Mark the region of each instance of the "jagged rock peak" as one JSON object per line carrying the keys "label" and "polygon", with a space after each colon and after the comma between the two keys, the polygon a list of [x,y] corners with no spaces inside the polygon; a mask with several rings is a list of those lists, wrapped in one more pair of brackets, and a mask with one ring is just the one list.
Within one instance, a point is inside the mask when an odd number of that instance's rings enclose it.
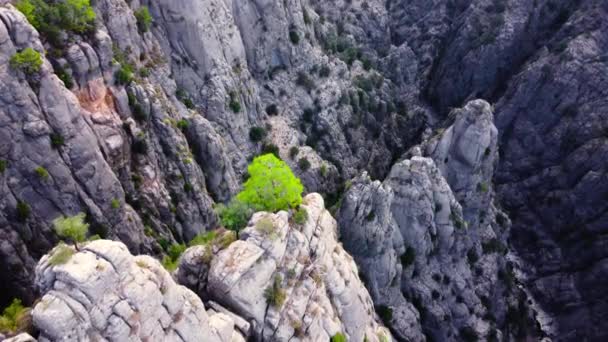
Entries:
{"label": "jagged rock peak", "polygon": [[326,341],[336,334],[343,334],[351,341],[391,341],[391,334],[379,323],[369,294],[358,276],[356,263],[338,241],[336,222],[325,208],[322,196],[312,193],[304,198],[301,208],[307,212],[307,219],[298,223],[285,210],[275,214],[263,212],[254,214],[247,227],[240,234],[240,239],[203,262],[206,247],[200,246],[187,250],[182,258],[178,278],[197,290],[202,296],[219,303],[252,323],[252,334],[257,340],[274,341]]}

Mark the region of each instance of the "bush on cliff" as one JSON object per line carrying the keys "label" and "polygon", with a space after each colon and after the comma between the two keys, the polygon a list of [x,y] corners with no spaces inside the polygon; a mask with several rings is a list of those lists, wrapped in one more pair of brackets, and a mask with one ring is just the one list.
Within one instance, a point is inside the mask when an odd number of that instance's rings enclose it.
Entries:
{"label": "bush on cliff", "polygon": [[61,42],[61,31],[68,31],[80,34],[87,33],[93,31],[95,27],[96,14],[90,4],[90,0],[61,0],[52,2],[41,0],[20,0],[14,4],[25,16],[31,25],[48,38],[55,45]]}
{"label": "bush on cliff", "polygon": [[89,226],[85,221],[85,213],[80,213],[76,215],[69,217],[65,217],[63,216],[55,219],[53,222],[54,227],[56,232],[61,238],[71,240],[74,244],[75,247],[78,251],[78,243],[84,241],[88,232]]}
{"label": "bush on cliff", "polygon": [[27,75],[31,75],[39,72],[43,62],[41,58],[40,53],[35,50],[31,48],[27,48],[13,55],[10,60],[10,65],[13,69],[21,71]]}

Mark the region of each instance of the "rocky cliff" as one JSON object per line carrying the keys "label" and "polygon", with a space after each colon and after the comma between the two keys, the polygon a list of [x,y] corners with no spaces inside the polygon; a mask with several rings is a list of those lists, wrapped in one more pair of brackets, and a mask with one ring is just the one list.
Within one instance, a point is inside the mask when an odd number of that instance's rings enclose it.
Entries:
{"label": "rocky cliff", "polygon": [[316,193],[305,197],[302,207],[308,214],[305,222],[295,223],[284,210],[275,214],[261,212],[254,215],[246,229],[241,232],[240,240],[226,239],[231,233],[221,233],[207,243],[188,249],[182,257],[176,277],[180,282],[197,291],[200,296],[175,281],[156,259],[146,255],[132,256],[123,243],[106,240],[87,242],[78,249],[61,244],[41,259],[36,267],[36,287],[43,295],[32,310],[33,325],[40,334],[38,341],[142,340],[155,341],[218,341],[272,340],[317,341],[328,340],[339,333],[352,340],[391,341],[391,333],[379,323],[370,296],[357,275],[357,266],[338,242],[336,222],[324,207],[323,199]]}
{"label": "rocky cliff", "polygon": [[[19,297],[29,304],[41,295],[35,287],[35,264],[59,241],[50,226],[55,217],[85,212],[93,234],[123,242],[131,253],[161,257],[172,243],[183,242],[218,226],[213,204],[226,201],[239,190],[249,159],[262,152],[274,152],[288,162],[310,191],[323,194],[327,207],[339,208],[340,238],[358,263],[374,303],[396,338],[452,338],[468,336],[516,338],[541,334],[524,319],[509,323],[509,317],[526,317],[533,308],[544,333],[561,340],[606,339],[606,261],[606,130],[607,6],[604,0],[503,0],[399,0],[335,1],[91,0],[96,17],[94,28],[86,32],[38,30],[13,6],[18,1],[0,0],[0,240],[0,307]],[[268,337],[270,326],[279,334],[289,334],[276,313],[269,315],[218,299],[208,299],[237,310],[255,323],[255,336]],[[29,47],[41,53],[43,65],[33,76],[11,67],[11,56]],[[148,7],[152,22],[144,28],[136,12]],[[195,291],[204,298],[213,295],[206,280]],[[523,283],[511,287],[512,277]]]}

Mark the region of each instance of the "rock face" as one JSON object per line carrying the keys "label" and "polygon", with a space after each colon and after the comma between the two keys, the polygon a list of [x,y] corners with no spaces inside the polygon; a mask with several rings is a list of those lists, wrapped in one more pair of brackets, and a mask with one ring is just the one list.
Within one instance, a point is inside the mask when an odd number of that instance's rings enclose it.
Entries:
{"label": "rock face", "polygon": [[132,256],[124,244],[105,240],[99,240],[88,243],[64,264],[54,265],[50,262],[61,247],[57,248],[41,259],[36,269],[36,285],[44,295],[33,310],[33,321],[40,334],[38,341],[92,341],[101,340],[118,341],[137,340],[160,341],[245,341],[235,329],[233,319],[228,314],[213,312],[207,313],[201,299],[190,290],[175,283],[168,272],[154,259],[148,256]]}
{"label": "rock face", "polygon": [[[453,124],[409,153],[411,157],[395,164],[384,182],[373,181],[365,174],[355,179],[344,198],[339,216],[341,236],[347,250],[352,253],[361,269],[376,305],[395,334],[405,340],[420,341],[425,339],[444,340],[477,338],[488,339],[522,337],[536,334],[535,322],[525,321],[529,311],[518,303],[526,295],[514,287],[512,272],[506,262],[508,226],[505,216],[493,206],[493,190],[490,186],[497,155],[497,131],[493,124],[493,116],[488,102],[476,100],[453,112]],[[524,317],[518,327],[506,313],[516,311]]]}
{"label": "rock face", "polygon": [[[499,203],[512,218],[512,239],[505,240],[510,228],[492,229],[501,243],[508,243],[525,286],[547,315],[542,328],[555,338],[606,340],[608,306],[605,302],[607,202],[606,88],[608,8],[605,0],[457,0],[276,1],[256,0],[91,0],[97,17],[94,33],[82,34],[63,32],[55,38],[37,32],[8,0],[0,1],[0,182],[0,308],[17,296],[30,305],[38,295],[33,285],[35,264],[58,241],[50,226],[55,217],[85,212],[94,234],[124,242],[131,252],[163,256],[169,243],[184,243],[200,233],[217,227],[213,204],[226,201],[238,191],[249,159],[262,152],[275,152],[288,162],[310,192],[321,192],[330,208],[338,204],[346,181],[366,170],[373,179],[385,179],[390,172],[399,180],[405,151],[418,144],[421,151],[406,155],[433,159],[433,165],[416,165],[432,175],[438,169],[468,224],[467,242],[453,242],[471,248],[487,241],[488,221],[511,222],[495,208]],[[41,72],[28,76],[9,67],[11,55],[30,46],[42,54]],[[470,100],[479,98],[492,103],[498,135],[485,123],[462,113],[450,116],[451,108],[462,107],[465,113],[487,112],[487,105]],[[140,29],[134,13],[145,5],[154,19],[148,31]],[[126,66],[133,70],[133,79],[125,84],[115,74]],[[446,131],[434,138],[423,135],[443,125]],[[415,310],[394,314],[415,319]],[[439,187],[440,179],[429,176],[427,182]],[[471,282],[483,284],[486,278],[473,276]],[[452,331],[463,324],[446,324]],[[417,329],[414,323],[404,334]],[[375,194],[383,201],[388,194]],[[368,181],[358,176],[356,184]]]}
{"label": "rock face", "polygon": [[295,223],[286,211],[273,214],[263,212],[254,214],[247,228],[240,233],[240,239],[203,261],[207,246],[198,246],[187,250],[182,258],[177,278],[192,287],[205,299],[215,301],[251,323],[252,335],[255,340],[274,341],[326,341],[340,332],[350,340],[389,341],[392,335],[378,322],[370,296],[359,278],[354,261],[337,240],[337,229],[336,222],[325,208],[322,197],[316,193],[305,196],[302,207],[309,214],[304,223]]}

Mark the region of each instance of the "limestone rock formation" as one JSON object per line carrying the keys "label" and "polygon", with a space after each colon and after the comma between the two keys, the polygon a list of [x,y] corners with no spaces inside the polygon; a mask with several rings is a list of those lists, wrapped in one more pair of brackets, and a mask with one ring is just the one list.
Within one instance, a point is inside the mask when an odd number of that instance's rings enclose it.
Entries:
{"label": "limestone rock formation", "polygon": [[62,265],[52,261],[62,249],[71,247],[58,247],[42,258],[36,269],[36,283],[43,296],[33,309],[33,321],[40,334],[38,341],[94,341],[98,340],[117,341],[137,340],[160,341],[244,341],[243,337],[236,331],[233,317],[220,312],[207,312],[200,298],[187,288],[176,284],[167,271],[154,258],[147,256],[132,256],[124,244],[106,240],[97,240],[86,244]]}
{"label": "limestone rock formation", "polygon": [[388,341],[392,335],[379,323],[370,297],[357,273],[357,266],[338,241],[336,222],[325,208],[322,197],[315,193],[305,196],[301,208],[308,213],[306,221],[298,224],[285,210],[274,214],[262,212],[254,214],[247,227],[240,234],[240,239],[223,249],[205,257],[207,246],[197,246],[186,251],[181,260],[177,278],[196,291],[205,299],[215,301],[251,323],[252,335],[256,340],[273,341],[324,341],[339,333],[344,334],[349,340]]}
{"label": "limestone rock formation", "polygon": [[512,272],[505,257],[508,223],[502,213],[493,206],[493,191],[490,186],[497,154],[497,134],[489,104],[483,101],[474,101],[455,111],[453,124],[409,153],[411,157],[396,163],[384,182],[372,181],[365,173],[354,180],[343,201],[339,217],[341,236],[346,248],[355,258],[363,273],[375,303],[396,335],[405,340],[423,341],[422,333],[433,340],[467,339],[473,336],[485,339],[508,338],[517,328],[519,336],[537,333],[534,320],[513,328],[513,322],[506,322],[505,312],[517,309],[519,314],[528,316],[528,309],[518,307],[519,297],[526,295],[516,290]]}

